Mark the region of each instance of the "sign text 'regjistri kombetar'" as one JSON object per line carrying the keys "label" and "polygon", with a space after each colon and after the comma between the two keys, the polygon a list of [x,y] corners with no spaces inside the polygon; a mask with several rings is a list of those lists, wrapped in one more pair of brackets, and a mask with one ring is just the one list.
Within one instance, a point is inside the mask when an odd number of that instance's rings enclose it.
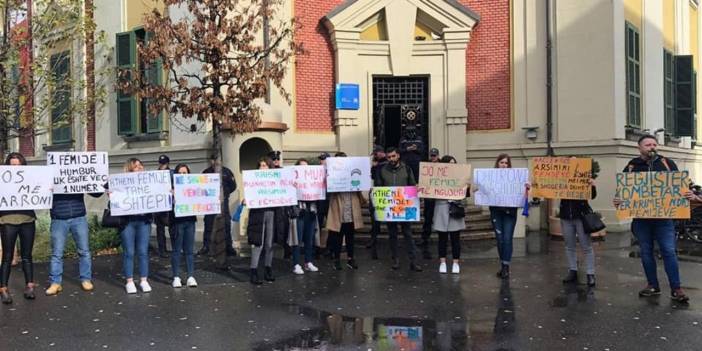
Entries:
{"label": "sign text 'regjistri kombetar'", "polygon": [[405,187],[373,187],[371,194],[371,198],[375,212],[375,219],[379,221],[388,222],[408,222],[420,220],[420,201],[418,197],[417,187],[413,186]]}
{"label": "sign text 'regjistri kombetar'", "polygon": [[51,189],[53,184],[50,176],[52,169],[46,166],[0,166],[0,211],[17,210],[51,209],[52,205],[53,195]]}
{"label": "sign text 'regjistri kombetar'", "polygon": [[97,193],[104,192],[104,184],[107,183],[109,172],[108,154],[105,152],[49,152],[47,155],[47,165],[53,167],[53,175],[54,193]]}
{"label": "sign text 'regjistri kombetar'", "polygon": [[419,197],[424,198],[455,200],[461,200],[465,198],[468,184],[470,180],[471,166],[466,164],[435,163],[421,162],[418,187],[418,191]]}
{"label": "sign text 'regjistri kombetar'", "polygon": [[475,205],[483,206],[514,207],[523,207],[525,202],[526,190],[525,185],[528,181],[528,169],[524,168],[491,168],[487,169],[475,169],[473,181],[476,185],[477,191],[474,192]]}
{"label": "sign text 'regjistri kombetar'", "polygon": [[151,171],[124,173],[111,175],[109,179],[110,201],[111,214],[115,216],[132,215],[161,212],[166,212],[172,210],[171,178],[170,171],[166,170],[160,171]]}
{"label": "sign text 'regjistri kombetar'", "polygon": [[682,195],[689,187],[690,179],[687,171],[677,171],[673,172],[640,172],[620,173],[616,174],[616,190],[615,197],[621,200],[621,204],[617,207],[617,215],[618,219],[639,218],[668,218],[683,219],[690,218],[690,202]]}
{"label": "sign text 'regjistri kombetar'", "polygon": [[175,217],[216,214],[221,213],[220,186],[220,174],[216,173],[210,173],[206,174],[173,174],[174,186],[174,207]]}
{"label": "sign text 'regjistri kombetar'", "polygon": [[297,190],[295,187],[295,172],[290,168],[281,168],[283,169],[259,170],[248,170],[243,172],[244,192],[246,203],[249,208],[264,208],[297,205]]}
{"label": "sign text 'regjistri kombetar'", "polygon": [[591,199],[591,187],[588,182],[591,176],[592,162],[591,158],[555,157],[537,157],[532,160],[532,165],[531,174],[533,179],[532,188],[532,196],[553,199],[566,199],[587,200]]}

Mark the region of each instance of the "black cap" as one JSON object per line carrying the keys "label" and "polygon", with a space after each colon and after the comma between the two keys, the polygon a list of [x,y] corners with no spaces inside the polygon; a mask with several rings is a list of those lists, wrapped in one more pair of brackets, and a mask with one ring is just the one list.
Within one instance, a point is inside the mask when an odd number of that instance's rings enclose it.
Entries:
{"label": "black cap", "polygon": [[373,153],[384,152],[384,148],[382,146],[378,145],[374,145],[373,152]]}
{"label": "black cap", "polygon": [[270,151],[267,156],[271,159],[274,160],[279,160],[281,152],[279,151]]}
{"label": "black cap", "polygon": [[433,148],[431,149],[430,150],[430,156],[438,156],[439,154],[439,150],[437,148]]}
{"label": "black cap", "polygon": [[158,159],[158,163],[164,165],[162,164],[166,164],[170,163],[170,160],[168,156],[164,154],[162,155],[160,155]]}
{"label": "black cap", "polygon": [[330,157],[330,154],[326,152],[324,152],[318,156],[318,159],[323,160],[324,160],[329,157]]}

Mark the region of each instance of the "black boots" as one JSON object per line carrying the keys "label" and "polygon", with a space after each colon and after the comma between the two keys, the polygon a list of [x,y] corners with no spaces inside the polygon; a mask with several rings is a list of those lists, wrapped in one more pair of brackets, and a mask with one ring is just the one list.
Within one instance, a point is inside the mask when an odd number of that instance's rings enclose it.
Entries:
{"label": "black boots", "polygon": [[504,279],[505,279],[509,278],[510,274],[510,270],[509,265],[503,264],[501,266],[501,270],[496,273],[497,277]]}
{"label": "black boots", "polygon": [[572,283],[576,283],[578,282],[577,271],[573,270],[569,270],[568,274],[567,275],[563,280],[563,283],[566,284]]}
{"label": "black boots", "polygon": [[334,263],[334,269],[338,271],[342,270],[342,267],[340,259],[336,259]]}
{"label": "black boots", "polygon": [[11,296],[7,287],[4,287],[0,288],[0,301],[4,304],[12,304],[13,301]]}
{"label": "black boots", "polygon": [[588,274],[587,277],[587,285],[590,287],[594,287],[596,284],[596,282],[594,274]]}
{"label": "black boots", "polygon": [[264,278],[267,281],[271,282],[275,281],[275,278],[273,276],[271,267],[265,267]]}
{"label": "black boots", "polygon": [[262,283],[258,275],[258,270],[256,269],[250,269],[250,283],[254,285],[261,285]]}
{"label": "black boots", "polygon": [[395,258],[393,258],[393,263],[391,267],[394,271],[395,270],[399,269],[399,259]]}
{"label": "black boots", "polygon": [[410,271],[418,272],[422,272],[424,270],[421,267],[416,264],[414,263],[416,262],[411,262],[410,265]]}

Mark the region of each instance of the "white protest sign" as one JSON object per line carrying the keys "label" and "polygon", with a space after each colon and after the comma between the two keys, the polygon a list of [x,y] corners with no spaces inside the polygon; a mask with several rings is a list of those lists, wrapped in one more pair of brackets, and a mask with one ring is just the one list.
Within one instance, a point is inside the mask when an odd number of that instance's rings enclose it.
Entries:
{"label": "white protest sign", "polygon": [[477,185],[477,190],[474,194],[475,204],[483,206],[514,207],[523,207],[525,199],[525,184],[528,184],[529,174],[528,169],[524,168],[492,168],[488,169],[474,169],[473,183]]}
{"label": "white protest sign", "polygon": [[220,187],[220,174],[216,173],[210,173],[208,174],[174,174],[174,207],[175,217],[215,214],[221,213]]}
{"label": "white protest sign", "polygon": [[295,173],[292,168],[283,168],[279,169],[255,170],[243,171],[244,193],[247,206],[252,209],[257,208],[265,208],[297,205],[297,190],[295,187]]}
{"label": "white protest sign", "polygon": [[25,210],[48,209],[52,208],[53,195],[51,189],[53,185],[50,175],[52,171],[51,167],[45,166],[0,166],[0,211],[17,210]]}
{"label": "white protest sign", "polygon": [[326,172],[324,166],[311,166],[295,166],[291,167],[295,173],[295,186],[297,189],[297,196],[299,201],[309,201],[324,200],[326,197]]}
{"label": "white protest sign", "polygon": [[371,171],[371,163],[369,157],[331,157],[326,159],[327,183],[327,192],[346,192],[369,191],[372,186]]}
{"label": "white protest sign", "polygon": [[172,210],[171,178],[169,169],[160,171],[149,171],[125,173],[110,175],[109,179],[110,201],[111,214],[114,216],[135,215],[159,212],[166,212]]}
{"label": "white protest sign", "polygon": [[107,181],[109,173],[108,153],[104,152],[49,152],[47,155],[47,165],[53,167],[53,175],[54,193],[99,193],[104,192],[104,185]]}

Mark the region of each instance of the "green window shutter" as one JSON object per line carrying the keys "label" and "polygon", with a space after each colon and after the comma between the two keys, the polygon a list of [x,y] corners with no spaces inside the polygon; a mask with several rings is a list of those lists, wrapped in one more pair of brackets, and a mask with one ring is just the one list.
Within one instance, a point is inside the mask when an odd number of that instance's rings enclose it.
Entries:
{"label": "green window shutter", "polygon": [[675,118],[674,95],[673,61],[674,61],[672,52],[664,49],[663,51],[664,57],[664,127],[667,134],[675,134]]}
{"label": "green window shutter", "polygon": [[638,30],[628,22],[626,22],[625,29],[626,73],[626,80],[627,98],[626,102],[627,112],[627,125],[640,128],[641,126],[641,83],[640,60],[640,36]]}
{"label": "green window shutter", "polygon": [[71,104],[70,65],[70,52],[66,51],[61,53],[52,55],[50,59],[50,68],[52,75],[53,82],[52,83],[53,87],[51,93],[51,139],[53,144],[71,143],[72,134],[72,120],[70,112]]}
{"label": "green window shutter", "polygon": [[[121,91],[117,91],[118,135],[132,135],[136,134],[138,130],[137,121],[137,101],[136,96],[122,93]],[[116,33],[116,44],[115,46],[117,67],[119,71],[124,71],[128,72],[126,79],[130,77],[136,67],[136,36],[134,31]]]}
{"label": "green window shutter", "polygon": [[693,83],[694,79],[693,64],[693,55],[676,55],[674,59],[675,93],[675,106],[676,136],[694,136],[695,123],[694,118],[694,95],[695,93]]}
{"label": "green window shutter", "polygon": [[[162,85],[163,67],[162,62],[160,59],[147,66],[144,73],[149,84],[154,85]],[[158,133],[162,131],[163,125],[163,110],[154,115],[149,110],[149,100],[147,99],[145,104],[147,117],[147,133]],[[150,32],[145,32],[145,44],[148,44],[154,34]]]}

